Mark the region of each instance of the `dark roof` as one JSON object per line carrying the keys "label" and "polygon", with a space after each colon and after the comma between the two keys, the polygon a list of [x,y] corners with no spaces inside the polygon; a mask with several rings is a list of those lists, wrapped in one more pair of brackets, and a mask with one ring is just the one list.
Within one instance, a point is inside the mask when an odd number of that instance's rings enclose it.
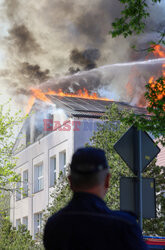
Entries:
{"label": "dark roof", "polygon": [[[100,118],[104,114],[106,110],[106,106],[110,106],[113,103],[117,104],[117,105],[120,110],[124,109],[128,109],[129,110],[133,109],[136,114],[145,114],[147,113],[146,109],[133,106],[130,105],[126,103],[120,102],[91,99],[80,98],[76,97],[62,97],[54,95],[48,95],[47,97],[57,106],[55,107],[65,110],[65,111],[68,116],[88,118]],[[22,132],[26,122],[23,125],[21,130],[18,136],[13,149],[13,153],[16,153],[17,148],[20,138]],[[35,109],[40,110],[42,110],[42,106],[43,102],[41,101],[39,102],[34,104],[30,112],[31,114]],[[43,133],[41,138],[40,139],[46,135],[47,134]],[[28,146],[27,144],[26,147]]]}
{"label": "dark roof", "polygon": [[66,97],[60,96],[51,95],[47,96],[52,102],[56,104],[57,108],[62,108],[69,114],[76,117],[89,117],[98,118],[102,116],[106,110],[106,106],[108,106],[112,104],[112,103],[116,103],[119,109],[126,109],[130,110],[133,109],[136,114],[139,114],[146,113],[146,109],[145,108],[141,108],[134,106],[132,106],[126,103],[120,102],[111,101],[107,101],[95,99],[89,99],[74,97]]}

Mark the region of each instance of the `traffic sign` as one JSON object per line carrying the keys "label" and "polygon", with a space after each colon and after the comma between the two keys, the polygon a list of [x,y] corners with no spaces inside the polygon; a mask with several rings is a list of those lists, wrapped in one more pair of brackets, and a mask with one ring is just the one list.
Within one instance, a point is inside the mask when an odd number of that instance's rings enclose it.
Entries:
{"label": "traffic sign", "polygon": [[[139,219],[139,224],[142,231],[143,225],[143,209],[144,205],[143,204],[145,201],[143,197],[144,187],[142,175],[142,173],[150,162],[153,160],[160,151],[159,147],[158,147],[147,133],[137,129],[135,126],[132,126],[119,140],[114,146],[114,148],[116,151],[126,163],[133,172],[137,176],[136,181],[137,179],[137,186],[136,184],[132,184],[133,186],[131,187],[132,191],[132,199],[135,199],[136,203],[135,202],[136,213],[138,213]],[[126,183],[125,186],[127,186]],[[136,190],[136,192],[133,191]],[[149,212],[149,207],[148,210]]]}
{"label": "traffic sign", "polygon": [[[139,217],[139,201],[138,196],[139,198],[138,191],[139,193],[138,184],[138,179],[135,177],[121,177],[120,180],[120,209],[123,210],[127,211],[132,212],[138,217]],[[156,205],[155,184],[155,179],[153,178],[143,178],[142,181],[142,210],[143,218],[155,218],[156,216]]]}
{"label": "traffic sign", "polygon": [[[135,126],[131,126],[128,130],[118,141],[114,146],[114,148],[116,151],[121,157],[136,176],[138,173],[139,168],[138,159],[138,132],[139,132]],[[143,172],[147,166],[157,155],[160,151],[159,147],[155,144],[151,137],[145,132],[141,130],[141,143],[142,171]]]}

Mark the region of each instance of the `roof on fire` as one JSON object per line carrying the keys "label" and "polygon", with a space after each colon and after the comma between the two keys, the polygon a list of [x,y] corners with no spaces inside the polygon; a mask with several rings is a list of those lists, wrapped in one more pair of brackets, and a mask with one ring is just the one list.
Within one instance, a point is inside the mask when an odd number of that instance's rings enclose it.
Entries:
{"label": "roof on fire", "polygon": [[129,105],[129,104],[121,102],[109,101],[94,99],[88,99],[76,97],[72,97],[49,95],[50,96],[46,96],[55,104],[56,104],[57,108],[61,108],[63,109],[69,114],[76,117],[89,117],[98,118],[102,116],[105,112],[106,111],[106,107],[111,105],[112,103],[116,103],[119,109],[125,109],[129,110],[133,109],[136,114],[139,114],[146,113],[146,109],[134,106]]}
{"label": "roof on fire", "polygon": [[[139,114],[146,113],[146,109],[137,107],[121,102],[107,101],[95,99],[88,99],[76,97],[57,96],[53,95],[49,95],[47,96],[51,101],[51,102],[55,104],[56,108],[63,109],[68,116],[69,117],[73,117],[92,118],[96,119],[101,117],[105,112],[106,111],[106,107],[112,105],[112,103],[116,103],[118,107],[120,110],[125,109],[129,110],[133,109],[133,111],[137,114]],[[16,140],[15,144],[13,148],[13,153],[16,153],[18,144],[19,144],[20,139],[22,136],[22,132],[23,132],[25,128],[26,130],[31,128],[27,126],[26,121],[25,121]],[[40,111],[40,108],[42,111],[42,106],[43,102],[41,101],[34,104],[30,112],[30,114],[32,114],[34,110]],[[41,133],[38,138],[42,139],[41,138],[47,135],[47,133]],[[26,148],[28,145],[27,143]]]}

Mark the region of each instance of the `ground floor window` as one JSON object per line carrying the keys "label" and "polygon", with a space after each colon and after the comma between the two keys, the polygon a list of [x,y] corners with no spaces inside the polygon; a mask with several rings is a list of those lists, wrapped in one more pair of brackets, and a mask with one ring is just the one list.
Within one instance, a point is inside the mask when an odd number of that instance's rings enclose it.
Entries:
{"label": "ground floor window", "polygon": [[26,216],[25,218],[24,216],[22,222],[26,227],[28,230],[28,217]]}
{"label": "ground floor window", "polygon": [[44,186],[44,182],[43,169],[43,164],[41,164],[34,167],[34,191],[35,193],[39,191],[43,190]]}
{"label": "ground floor window", "polygon": [[61,152],[60,151],[59,158],[60,163],[59,161],[60,165],[60,171],[62,171],[65,177],[66,175],[66,151],[65,150]]}
{"label": "ground floor window", "polygon": [[39,213],[34,214],[34,235],[39,234],[37,233],[41,232],[42,228],[42,213],[41,212]]}
{"label": "ground floor window", "polygon": [[16,228],[18,231],[18,228],[21,224],[21,219],[16,219]]}
{"label": "ground floor window", "polygon": [[51,157],[50,160],[50,187],[54,186],[56,181],[57,176],[56,167],[56,157]]}

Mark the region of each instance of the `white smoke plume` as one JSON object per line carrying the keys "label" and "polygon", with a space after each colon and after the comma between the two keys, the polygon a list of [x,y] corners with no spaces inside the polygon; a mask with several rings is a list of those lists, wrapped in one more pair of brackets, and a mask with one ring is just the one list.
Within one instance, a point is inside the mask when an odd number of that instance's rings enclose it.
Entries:
{"label": "white smoke plume", "polygon": [[[134,37],[130,39],[125,39],[121,37],[113,39],[108,33],[111,28],[111,24],[115,17],[120,16],[121,6],[120,1],[114,0],[82,0],[42,0],[38,1],[30,0],[5,0],[1,2],[1,13],[0,17],[5,27],[1,35],[1,47],[3,50],[5,60],[1,68],[1,79],[0,84],[6,86],[7,91],[10,91],[11,95],[16,97],[21,104],[26,103],[25,96],[31,94],[29,90],[31,86],[41,86],[45,88],[50,85],[55,89],[65,86],[69,90],[85,87],[91,91],[95,90],[99,90],[105,87],[107,92],[110,90],[109,85],[113,85],[113,90],[117,99],[124,101],[131,101],[134,97],[128,100],[124,94],[124,87],[129,77],[130,72],[130,68],[126,69],[114,68],[114,71],[109,73],[102,71],[94,71],[90,74],[86,73],[83,78],[75,76],[65,76],[68,74],[74,73],[80,70],[89,69],[103,65],[142,59],[145,57],[145,53],[135,53],[130,49],[131,44],[135,43],[140,47],[144,47],[153,36],[157,39],[158,35],[156,30],[163,28],[164,19],[164,15],[157,15],[154,13],[163,13],[164,9],[164,3],[156,6],[151,6],[151,17],[147,24],[145,32],[140,38]],[[147,72],[151,72],[150,71],[146,65]]]}

